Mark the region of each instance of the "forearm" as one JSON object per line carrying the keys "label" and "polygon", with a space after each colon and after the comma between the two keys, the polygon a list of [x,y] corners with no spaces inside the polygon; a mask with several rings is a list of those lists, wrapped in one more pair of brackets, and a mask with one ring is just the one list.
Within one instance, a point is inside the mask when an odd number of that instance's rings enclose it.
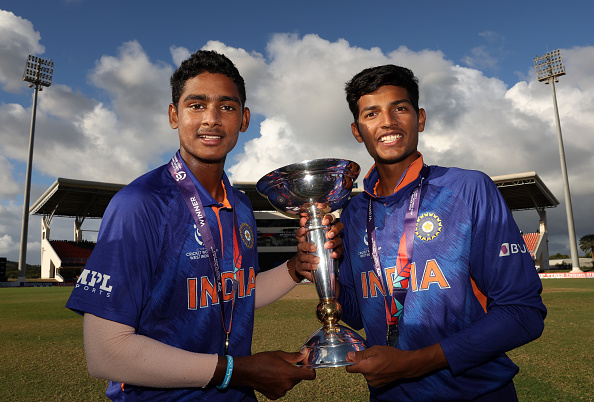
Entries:
{"label": "forearm", "polygon": [[286,262],[276,268],[260,273],[256,276],[255,308],[263,307],[277,300],[283,296],[296,286],[297,282],[296,283],[297,278],[296,274],[291,275],[288,263]]}
{"label": "forearm", "polygon": [[145,336],[134,334],[134,328],[85,313],[84,322],[84,342],[88,369],[91,376],[114,381],[142,386],[172,388],[205,387],[213,376],[218,359],[216,355],[194,353],[170,346]]}
{"label": "forearm", "polygon": [[499,306],[492,309],[480,319],[464,330],[445,339],[440,342],[453,374],[457,375],[471,368],[484,363],[506,352],[538,338],[544,329],[543,314],[538,308],[510,305],[508,306]]}

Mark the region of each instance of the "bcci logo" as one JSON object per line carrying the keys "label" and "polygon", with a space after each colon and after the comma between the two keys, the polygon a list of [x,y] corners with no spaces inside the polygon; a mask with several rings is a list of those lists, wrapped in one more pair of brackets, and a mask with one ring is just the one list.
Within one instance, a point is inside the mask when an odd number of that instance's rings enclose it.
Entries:
{"label": "bcci logo", "polygon": [[252,249],[254,245],[254,236],[252,230],[248,224],[246,223],[242,223],[239,230],[240,232],[243,243],[249,248]]}
{"label": "bcci logo", "polygon": [[185,179],[186,177],[186,173],[183,171],[178,171],[180,172],[175,172],[175,180],[179,182],[180,181]]}
{"label": "bcci logo", "polygon": [[442,223],[439,217],[432,213],[425,213],[418,218],[415,233],[418,238],[424,241],[429,241],[434,239],[438,236],[441,231],[442,227]]}

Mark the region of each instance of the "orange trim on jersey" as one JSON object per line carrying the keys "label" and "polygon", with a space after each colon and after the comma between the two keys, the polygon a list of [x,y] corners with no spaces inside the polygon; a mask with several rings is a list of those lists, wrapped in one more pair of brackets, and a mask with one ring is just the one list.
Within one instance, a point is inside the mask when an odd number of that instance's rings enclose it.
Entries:
{"label": "orange trim on jersey", "polygon": [[398,184],[394,190],[394,194],[395,193],[409,184],[415,181],[419,176],[421,170],[423,166],[423,157],[419,152],[419,158],[412,162]]}
{"label": "orange trim on jersey", "polygon": [[487,298],[485,294],[480,290],[476,284],[475,280],[471,276],[471,282],[473,291],[475,296],[483,308],[484,311],[487,312]]}
{"label": "orange trim on jersey", "polygon": [[221,243],[221,250],[225,249],[224,248],[223,241],[223,232],[219,213],[221,208],[226,208],[231,209],[232,207],[227,197],[227,192],[223,181],[221,181],[222,187],[223,185],[224,195],[224,199],[222,203],[222,206],[214,205],[211,207],[215,213],[217,220],[219,228],[220,237]]}
{"label": "orange trim on jersey", "polygon": [[[412,162],[407,169],[394,190],[394,194],[395,193],[409,184],[415,181],[419,176],[421,170],[423,166],[423,158],[422,154],[418,151],[419,158]],[[373,189],[374,194],[373,195],[377,196],[377,188],[380,183],[379,178]],[[367,178],[375,167],[375,163],[367,174],[365,178]]]}

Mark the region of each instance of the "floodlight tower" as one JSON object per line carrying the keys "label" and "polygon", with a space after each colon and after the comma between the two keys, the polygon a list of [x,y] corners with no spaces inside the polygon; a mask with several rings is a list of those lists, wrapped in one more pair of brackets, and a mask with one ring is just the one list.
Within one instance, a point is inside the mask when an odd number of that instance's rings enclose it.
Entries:
{"label": "floodlight tower", "polygon": [[537,77],[538,81],[543,82],[546,84],[551,84],[555,116],[558,134],[558,139],[561,167],[564,184],[564,192],[570,244],[570,248],[572,263],[572,272],[581,272],[578,255],[574,223],[567,170],[558,109],[556,96],[555,83],[559,81],[558,77],[566,74],[563,63],[561,54],[559,50],[555,49],[554,51],[548,53],[543,56],[537,56],[534,60]]}
{"label": "floodlight tower", "polygon": [[53,61],[49,60],[45,60],[29,54],[22,80],[30,82],[29,88],[34,87],[34,95],[30,131],[29,149],[24,199],[20,251],[20,255],[18,267],[18,282],[25,282],[27,243],[30,194],[32,163],[35,127],[38,92],[41,91],[43,86],[50,87],[53,71]]}

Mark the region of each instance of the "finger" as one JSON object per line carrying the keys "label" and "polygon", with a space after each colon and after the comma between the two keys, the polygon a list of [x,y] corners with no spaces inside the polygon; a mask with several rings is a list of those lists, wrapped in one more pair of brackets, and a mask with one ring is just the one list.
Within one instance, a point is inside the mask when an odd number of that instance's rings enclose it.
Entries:
{"label": "finger", "polygon": [[322,221],[322,225],[331,225],[334,221],[334,216],[330,214],[326,215],[325,215]]}
{"label": "finger", "polygon": [[347,361],[350,362],[356,362],[360,360],[361,359],[357,357],[357,352],[355,351],[351,351],[347,353]]}
{"label": "finger", "polygon": [[318,250],[315,244],[306,242],[301,242],[297,244],[298,252],[303,253],[314,253]]}

